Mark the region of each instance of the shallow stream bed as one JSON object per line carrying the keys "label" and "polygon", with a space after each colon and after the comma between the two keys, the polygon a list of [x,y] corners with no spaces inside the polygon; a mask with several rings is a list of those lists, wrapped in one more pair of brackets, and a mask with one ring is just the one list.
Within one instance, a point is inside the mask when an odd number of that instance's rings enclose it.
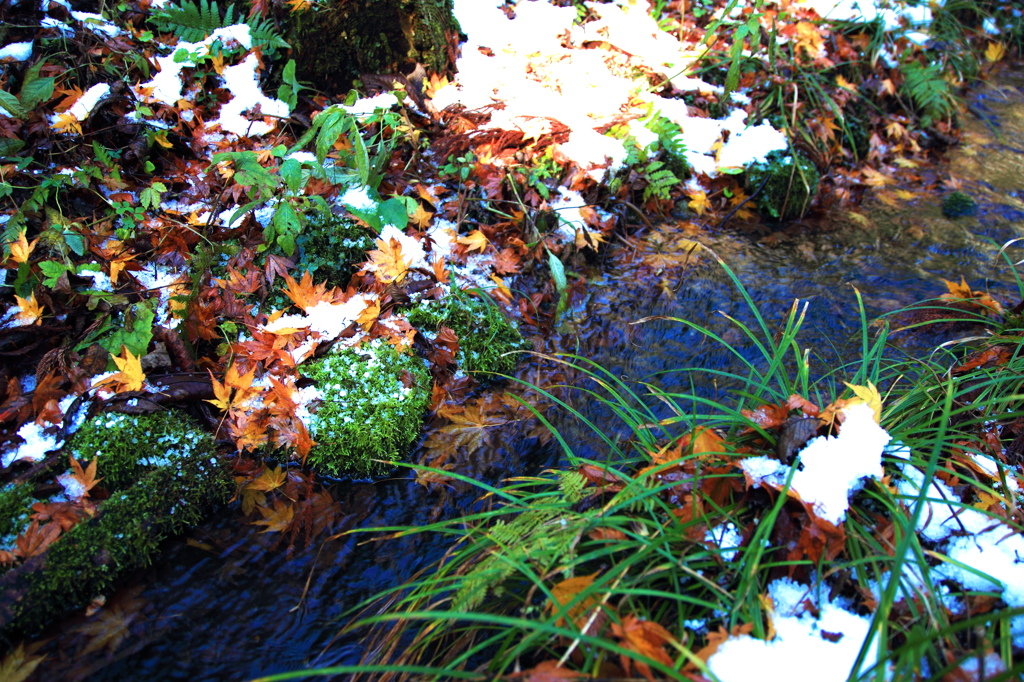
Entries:
{"label": "shallow stream bed", "polygon": [[[1003,244],[1024,234],[1024,77],[1005,73],[998,82],[974,92],[962,145],[951,153],[948,166],[921,170],[948,184],[928,194],[912,187],[913,199],[883,190],[854,210],[836,209],[818,222],[758,239],[729,230],[693,232],[668,223],[638,238],[643,249],[619,248],[603,271],[591,272],[586,296],[554,349],[591,358],[627,381],[652,381],[669,390],[688,388],[688,373],[664,372],[682,367],[727,368],[729,360],[680,324],[664,320],[638,325],[629,324],[647,316],[681,317],[709,325],[742,347],[742,341],[718,310],[750,323],[750,314],[733,284],[706,250],[696,249],[684,267],[672,257],[659,275],[657,253],[675,257],[698,241],[733,269],[770,324],[779,324],[796,298],[808,303],[802,343],[812,350],[812,368],[819,373],[855,357],[861,324],[853,287],[861,293],[870,318],[946,292],[942,278],[959,281],[962,275],[973,290],[985,290],[1012,307],[1020,299],[1011,268],[998,254]],[[305,667],[357,663],[364,649],[358,636],[338,636],[342,614],[365,597],[402,582],[444,553],[444,540],[423,536],[393,541],[369,541],[369,535],[336,535],[350,529],[421,523],[471,509],[476,497],[397,478],[375,483],[343,483],[330,488],[337,505],[333,527],[305,546],[300,541],[292,552],[278,535],[244,523],[239,512],[222,514],[185,537],[170,542],[151,569],[138,573],[96,616],[64,620],[45,633],[47,658],[35,675],[44,680],[238,680]],[[554,464],[558,454],[519,421],[495,428],[479,458],[458,471],[491,482]],[[942,217],[940,200],[954,181],[979,201],[978,215],[953,220]],[[580,455],[601,458],[597,438],[558,419]],[[610,431],[618,426],[591,401],[577,400],[575,407]],[[1011,260],[1024,259],[1024,247],[1007,249]]]}

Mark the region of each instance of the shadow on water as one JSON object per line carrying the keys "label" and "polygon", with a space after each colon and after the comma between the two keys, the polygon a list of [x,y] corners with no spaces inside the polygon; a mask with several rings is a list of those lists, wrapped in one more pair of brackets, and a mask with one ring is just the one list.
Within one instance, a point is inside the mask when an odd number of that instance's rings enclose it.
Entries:
{"label": "shadow on water", "polygon": [[[429,534],[375,543],[362,534],[317,540],[293,553],[278,545],[279,537],[246,525],[236,511],[210,520],[187,537],[169,542],[153,567],[135,576],[133,586],[108,601],[105,619],[59,623],[40,679],[139,680],[239,680],[306,667],[357,663],[365,645],[356,637],[335,639],[344,612],[369,595],[403,582],[443,554],[445,539]],[[801,344],[812,350],[812,372],[824,372],[855,357],[861,326],[853,286],[862,294],[870,318],[946,292],[941,279],[965,279],[975,290],[986,290],[1013,306],[1020,298],[1010,268],[997,255],[1002,244],[1024,234],[1024,148],[1024,78],[976,93],[964,143],[938,181],[954,177],[980,202],[977,216],[952,220],[941,216],[941,192],[893,201],[883,192],[853,212],[838,211],[802,236],[754,241],[727,234],[693,236],[731,266],[768,323],[776,329],[796,298],[808,303]],[[755,351],[719,311],[753,325],[749,310],[720,266],[706,253],[696,257],[680,276],[655,287],[625,260],[592,278],[585,310],[577,311],[576,334],[563,337],[561,349],[595,360],[626,381],[654,383],[670,391],[700,390],[715,398],[723,387],[681,367],[737,371],[733,359],[678,323],[662,320],[639,325],[629,324],[647,316],[681,317],[710,327],[753,359]],[[425,488],[408,479],[335,485],[330,492],[341,506],[333,531],[421,523],[470,511],[479,494]],[[490,442],[496,443],[482,463],[459,472],[488,482],[551,465],[558,455],[515,424]],[[560,424],[583,456],[601,459],[600,441],[578,428]],[[574,406],[611,433],[619,426],[599,405],[576,396]],[[1013,246],[1009,255],[1018,261],[1024,254]],[[95,644],[103,627],[110,637]]]}

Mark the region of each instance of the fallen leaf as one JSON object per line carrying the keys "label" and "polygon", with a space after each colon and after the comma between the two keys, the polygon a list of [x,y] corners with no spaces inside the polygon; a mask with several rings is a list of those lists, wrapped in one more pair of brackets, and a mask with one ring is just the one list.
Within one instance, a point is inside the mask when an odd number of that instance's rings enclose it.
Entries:
{"label": "fallen leaf", "polygon": [[[675,637],[659,624],[630,615],[623,618],[621,625],[613,622],[611,628],[612,635],[620,639],[623,647],[662,664],[667,667],[673,667],[673,660],[664,649],[664,644],[676,644]],[[653,682],[655,678],[648,664],[640,661],[635,661],[637,671],[647,679]],[[620,662],[628,676],[634,663],[633,659],[620,653]]]}
{"label": "fallen leaf", "polygon": [[42,661],[46,659],[47,655],[37,656],[33,654],[42,647],[45,642],[35,642],[26,647],[24,643],[21,643],[6,655],[0,663],[0,680],[7,682],[23,682],[29,678]]}
{"label": "fallen leaf", "polygon": [[81,497],[88,497],[88,492],[103,479],[96,477],[97,466],[99,458],[95,456],[88,466],[84,470],[79,462],[72,455],[70,462],[73,473],[72,477],[84,488],[83,493]]}
{"label": "fallen leaf", "polygon": [[62,531],[60,525],[55,523],[48,523],[41,526],[37,521],[33,521],[27,529],[15,539],[15,545],[14,554],[23,560],[42,554],[60,535]]}
{"label": "fallen leaf", "polygon": [[869,381],[866,387],[843,382],[855,393],[856,397],[847,401],[847,405],[865,404],[873,410],[875,422],[880,424],[882,409],[882,399],[880,394],[874,384]]}
{"label": "fallen leaf", "polygon": [[104,383],[112,383],[116,385],[115,392],[130,391],[141,391],[146,377],[141,366],[141,358],[132,354],[128,348],[123,346],[121,356],[111,356],[119,371],[107,379]]}
{"label": "fallen leaf", "polygon": [[19,311],[16,316],[25,325],[29,325],[39,323],[41,318],[44,307],[37,302],[33,292],[27,300],[15,294],[15,299],[19,307]]}
{"label": "fallen leaf", "polygon": [[474,251],[478,251],[482,252],[486,249],[490,242],[484,233],[477,229],[466,235],[457,237],[457,242],[466,246],[470,252]]}
{"label": "fallen leaf", "polygon": [[11,259],[20,264],[28,262],[29,257],[39,240],[38,237],[30,243],[27,240],[25,231],[24,230],[19,233],[18,240],[10,244]]}
{"label": "fallen leaf", "polygon": [[257,507],[263,518],[257,520],[252,522],[253,525],[257,525],[266,526],[262,532],[283,532],[289,527],[294,517],[294,507],[288,502],[276,498],[273,502],[273,508],[262,506]]}
{"label": "fallen leaf", "polygon": [[376,279],[382,283],[401,282],[405,277],[412,262],[402,253],[401,244],[396,238],[392,238],[387,242],[381,239],[375,240],[378,248],[367,253],[369,258],[367,270],[374,272]]}
{"label": "fallen leaf", "polygon": [[689,195],[690,199],[687,206],[692,209],[700,216],[702,216],[707,208],[709,203],[708,197],[704,191],[700,191]]}
{"label": "fallen leaf", "polygon": [[1006,49],[1002,42],[989,42],[985,54],[986,60],[993,63],[1000,61],[1003,59],[1006,53]]}

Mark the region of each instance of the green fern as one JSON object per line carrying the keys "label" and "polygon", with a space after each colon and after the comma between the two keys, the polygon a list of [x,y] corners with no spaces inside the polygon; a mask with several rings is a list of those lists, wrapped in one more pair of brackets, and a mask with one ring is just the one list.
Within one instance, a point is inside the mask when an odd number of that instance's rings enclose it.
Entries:
{"label": "green fern", "polygon": [[[182,0],[181,5],[169,5],[153,14],[151,19],[160,30],[172,32],[186,42],[197,42],[204,39],[218,29],[238,23],[242,23],[241,13],[237,13],[233,4],[228,6],[222,14],[216,0],[199,0],[198,4],[192,0]],[[249,25],[253,47],[259,45],[265,53],[272,56],[275,50],[289,48],[288,44],[283,39],[270,19],[259,20],[254,18],[244,22]]]}
{"label": "green fern", "polygon": [[644,202],[653,197],[662,200],[668,200],[671,196],[671,190],[682,181],[669,169],[664,167],[664,162],[655,160],[649,163],[643,170],[643,176],[647,183],[643,193]]}
{"label": "green fern", "polygon": [[904,82],[903,89],[913,102],[921,114],[923,124],[927,125],[936,120],[945,118],[952,114],[954,109],[954,97],[951,91],[950,84],[944,77],[941,67],[935,64],[923,64],[917,61],[912,61],[903,67]]}

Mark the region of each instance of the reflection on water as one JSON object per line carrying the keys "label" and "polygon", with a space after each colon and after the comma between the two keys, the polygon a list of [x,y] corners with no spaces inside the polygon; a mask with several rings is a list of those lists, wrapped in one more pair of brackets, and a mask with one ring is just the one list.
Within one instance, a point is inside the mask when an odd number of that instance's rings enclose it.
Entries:
{"label": "reflection on water", "polygon": [[[112,630],[123,626],[126,638],[117,646],[85,652],[87,639],[74,636],[80,622],[62,622],[40,679],[139,680],[237,680],[310,666],[357,663],[362,651],[359,639],[335,639],[341,615],[364,597],[400,583],[442,555],[444,543],[425,535],[384,543],[366,543],[360,534],[316,542],[292,555],[276,545],[277,539],[228,515],[198,528],[189,539],[171,541],[155,566],[136,577],[139,599],[125,598],[122,611],[108,605]],[[985,117],[968,119],[964,146],[954,154],[949,171],[980,202],[977,217],[946,220],[940,213],[941,196],[919,196],[897,202],[872,200],[852,213],[838,211],[812,235],[783,239],[781,244],[763,245],[729,234],[694,236],[732,268],[774,330],[797,298],[808,303],[801,344],[811,349],[812,370],[821,372],[851,359],[859,346],[860,321],[853,286],[862,294],[870,318],[945,292],[941,279],[964,276],[973,289],[985,290],[1013,305],[1019,298],[1010,269],[997,255],[1004,242],[1024,235],[1024,148],[1024,103],[1019,80],[983,90],[974,99],[974,109]],[[707,254],[697,255],[682,277],[652,287],[651,278],[639,279],[629,263],[593,276],[586,308],[573,324],[579,335],[562,338],[562,350],[592,358],[628,381],[651,381],[671,390],[691,390],[690,381],[701,381],[699,388],[712,398],[724,387],[677,370],[683,366],[736,371],[736,363],[718,347],[677,323],[662,320],[640,325],[628,324],[647,316],[681,317],[712,328],[751,359],[757,352],[718,311],[753,325],[749,310],[722,269]],[[383,483],[338,485],[331,491],[342,505],[334,533],[352,528],[424,523],[471,509],[476,494],[457,495],[398,480]],[[464,472],[493,480],[550,464],[552,451],[511,428],[488,458],[486,470]],[[601,458],[600,445],[591,435],[560,422],[582,455]],[[575,399],[574,406],[612,433],[619,426],[591,400]],[[1024,257],[1024,249],[1010,248],[1014,261]]]}

